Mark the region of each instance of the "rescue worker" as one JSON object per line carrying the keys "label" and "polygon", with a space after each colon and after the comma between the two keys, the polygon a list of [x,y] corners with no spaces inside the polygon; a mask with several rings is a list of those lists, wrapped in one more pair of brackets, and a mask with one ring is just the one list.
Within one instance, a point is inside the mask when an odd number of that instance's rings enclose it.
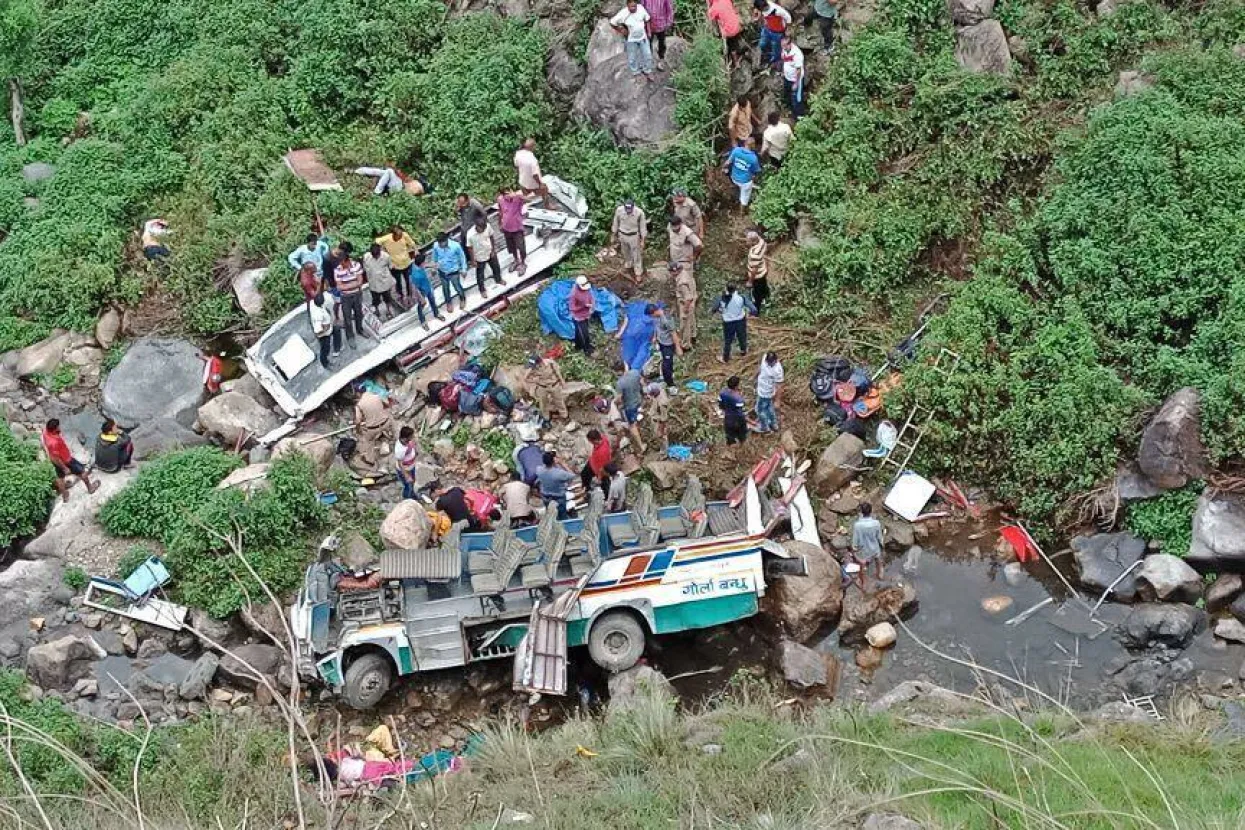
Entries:
{"label": "rescue worker", "polygon": [[565,420],[569,417],[565,395],[565,380],[555,360],[534,355],[528,361],[529,369],[527,383],[533,398],[542,415],[550,421],[555,417]]}
{"label": "rescue worker", "polygon": [[691,228],[697,236],[703,240],[705,233],[705,227],[703,213],[697,202],[688,196],[686,188],[675,188],[672,193],[673,215],[678,216],[684,224]]}
{"label": "rescue worker", "polygon": [[118,428],[114,420],[110,418],[103,422],[100,433],[96,439],[94,451],[95,467],[103,472],[114,473],[131,464],[134,449],[130,436]]}
{"label": "rescue worker", "polygon": [[378,470],[378,446],[393,439],[394,425],[389,402],[383,397],[370,389],[364,388],[356,403],[354,411],[354,430],[357,442],[355,457],[368,473]]}
{"label": "rescue worker", "polygon": [[682,348],[686,349],[695,343],[696,335],[696,324],[695,315],[698,293],[696,281],[690,270],[685,270],[680,262],[669,262],[668,269],[674,284],[679,316],[679,325],[678,338]]}
{"label": "rescue worker", "polygon": [[637,207],[633,199],[628,198],[615,211],[612,221],[610,247],[618,246],[624,269],[629,270],[629,278],[638,285],[642,281],[645,271],[643,263],[643,252],[648,234],[647,218],[643,209]]}

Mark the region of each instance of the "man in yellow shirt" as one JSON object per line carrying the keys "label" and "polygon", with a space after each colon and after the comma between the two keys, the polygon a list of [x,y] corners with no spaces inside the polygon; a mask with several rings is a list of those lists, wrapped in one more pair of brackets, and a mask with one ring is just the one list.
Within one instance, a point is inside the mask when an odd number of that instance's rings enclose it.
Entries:
{"label": "man in yellow shirt", "polygon": [[404,231],[401,225],[394,224],[390,232],[375,239],[389,255],[391,262],[390,270],[396,282],[396,294],[405,302],[411,289],[410,276],[412,261],[412,254],[419,249],[412,237]]}

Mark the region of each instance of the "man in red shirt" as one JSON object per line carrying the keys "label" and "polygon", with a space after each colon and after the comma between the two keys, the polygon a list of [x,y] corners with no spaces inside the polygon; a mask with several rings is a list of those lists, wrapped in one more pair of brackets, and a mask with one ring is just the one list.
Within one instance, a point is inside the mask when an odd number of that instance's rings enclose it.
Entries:
{"label": "man in red shirt", "polygon": [[585,275],[579,275],[569,297],[569,311],[574,327],[574,341],[576,348],[586,355],[591,356],[593,352],[593,346],[591,342],[589,324],[595,309],[595,300],[589,280]]}
{"label": "man in red shirt", "polygon": [[56,476],[55,486],[64,501],[69,502],[69,485],[65,480],[68,475],[76,475],[86,486],[89,493],[94,493],[100,484],[91,481],[84,466],[71,453],[61,433],[59,420],[54,418],[47,421],[41,440],[43,448],[49,460],[55,468]]}
{"label": "man in red shirt", "polygon": [[726,41],[727,49],[732,68],[738,65],[739,61],[745,54],[745,47],[742,35],[742,27],[741,22],[732,0],[708,0],[707,18],[712,25],[716,24],[718,34]]}
{"label": "man in red shirt", "polygon": [[603,487],[607,487],[608,476],[605,471],[606,466],[612,462],[612,449],[608,438],[595,428],[588,431],[587,436],[592,448],[586,464],[581,472],[581,480],[586,494],[590,492],[593,481],[601,482]]}

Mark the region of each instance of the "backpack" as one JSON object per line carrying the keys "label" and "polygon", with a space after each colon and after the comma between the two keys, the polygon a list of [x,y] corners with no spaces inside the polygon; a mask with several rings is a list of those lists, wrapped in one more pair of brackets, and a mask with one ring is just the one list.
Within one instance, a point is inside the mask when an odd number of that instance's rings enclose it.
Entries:
{"label": "backpack", "polygon": [[459,403],[462,390],[462,386],[456,383],[447,383],[440,391],[438,398],[439,405],[447,412],[454,413],[459,411]]}
{"label": "backpack", "polygon": [[821,359],[815,364],[809,382],[810,390],[817,401],[828,401],[834,398],[835,385],[839,382],[848,380],[852,374],[851,362],[842,357],[834,356]]}
{"label": "backpack", "polygon": [[458,396],[458,412],[464,415],[473,416],[481,414],[482,410],[482,398],[473,389],[460,387],[461,390]]}
{"label": "backpack", "polygon": [[499,385],[495,385],[489,390],[488,397],[499,410],[507,414],[513,411],[514,403],[515,403],[513,394],[510,389]]}

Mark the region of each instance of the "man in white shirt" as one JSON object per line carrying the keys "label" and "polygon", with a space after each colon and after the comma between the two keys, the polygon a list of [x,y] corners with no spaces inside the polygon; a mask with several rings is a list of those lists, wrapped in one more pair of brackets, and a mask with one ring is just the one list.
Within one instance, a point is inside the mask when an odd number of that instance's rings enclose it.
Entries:
{"label": "man in white shirt", "polygon": [[512,527],[519,527],[532,524],[535,518],[534,511],[530,502],[531,487],[522,480],[522,473],[516,469],[512,474],[512,479],[501,487],[499,494],[500,501],[510,518]]}
{"label": "man in white shirt", "polygon": [[781,43],[781,56],[783,79],[785,96],[792,112],[793,116],[797,119],[804,114],[804,56],[802,51],[795,43],[790,33],[783,35]]}
{"label": "man in white shirt", "polygon": [[652,58],[649,35],[650,14],[637,0],[628,0],[625,7],[610,20],[610,24],[618,33],[626,38],[625,49],[630,70],[633,76],[643,75],[652,76]]}
{"label": "man in white shirt", "polygon": [[756,388],[757,400],[755,409],[758,417],[758,432],[767,433],[778,431],[779,426],[777,408],[780,403],[782,390],[785,379],[784,369],[776,353],[771,351],[765,354],[759,369]]}
{"label": "man in white shirt", "polygon": [[341,346],[341,331],[334,324],[333,313],[325,294],[320,293],[307,305],[312,332],[319,342],[319,361],[323,368],[329,369],[331,365],[329,361],[330,348],[333,354],[339,354]]}
{"label": "man in white shirt", "polygon": [[515,154],[513,164],[517,171],[520,188],[524,196],[541,195],[544,201],[544,205],[548,210],[553,207],[549,197],[548,189],[543,181],[541,168],[538,160],[534,152],[536,145],[535,138],[527,138]]}
{"label": "man in white shirt", "polygon": [[477,289],[482,297],[487,296],[484,279],[485,266],[488,266],[496,283],[504,287],[497,255],[491,232],[485,219],[479,218],[466,236],[467,253],[475,267]]}
{"label": "man in white shirt", "polygon": [[789,148],[793,133],[791,127],[782,120],[778,111],[769,113],[768,120],[768,125],[763,132],[761,154],[763,158],[768,158],[775,168],[780,168]]}

